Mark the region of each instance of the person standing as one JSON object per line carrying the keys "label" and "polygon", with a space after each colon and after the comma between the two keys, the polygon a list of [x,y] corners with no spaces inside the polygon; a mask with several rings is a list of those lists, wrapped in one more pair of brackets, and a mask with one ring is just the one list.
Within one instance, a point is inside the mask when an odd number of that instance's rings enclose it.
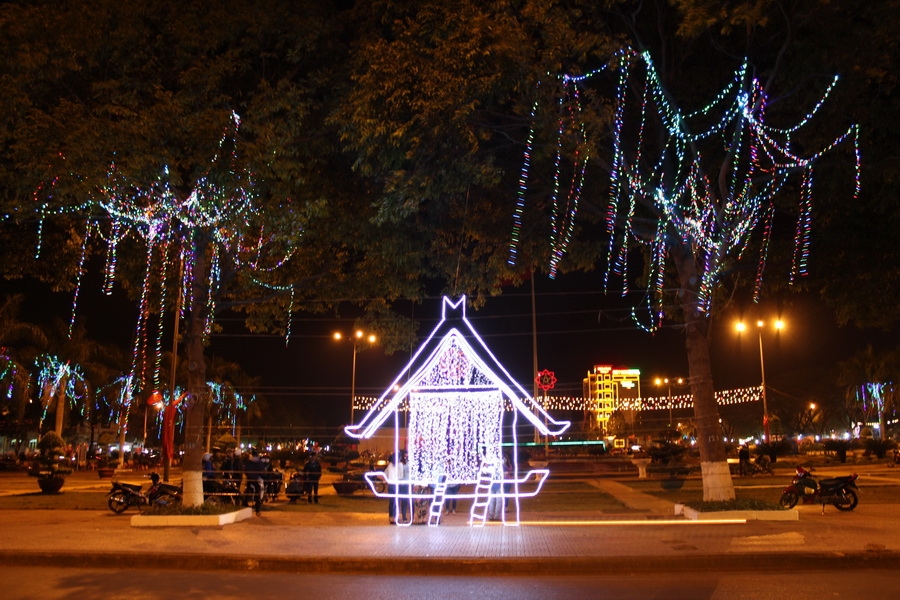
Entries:
{"label": "person standing", "polygon": [[506,498],[507,488],[510,484],[507,482],[511,474],[511,465],[505,453],[501,458],[501,463],[497,468],[495,475],[496,478],[491,486],[490,492],[491,498],[488,507],[487,515],[489,520],[494,521],[502,520],[506,507]]}
{"label": "person standing", "polygon": [[744,444],[740,447],[738,456],[739,458],[739,472],[741,476],[743,476],[749,473],[750,452],[747,444]]}
{"label": "person standing", "polygon": [[[459,482],[448,482],[445,492],[445,514],[455,514],[457,507],[457,498],[456,496],[459,492],[461,485]],[[451,460],[448,458],[445,462],[445,470],[444,475],[448,480],[452,471],[452,467]]]}
{"label": "person standing", "polygon": [[404,450],[400,455],[400,460],[398,466],[398,477],[400,481],[399,490],[399,514],[398,519],[403,523],[408,523],[411,517],[411,510],[413,503],[410,493],[411,489],[409,482],[410,476],[407,453]]}
{"label": "person standing", "polygon": [[399,472],[396,455],[392,453],[388,459],[388,463],[384,471],[384,476],[388,484],[389,501],[388,506],[389,524],[396,524],[396,517],[397,495],[399,487],[397,483],[393,483],[399,479]]}
{"label": "person standing", "polygon": [[445,514],[455,514],[457,510],[457,495],[460,491],[461,485],[458,481],[447,486],[446,491],[446,499],[447,497]]}
{"label": "person standing", "polygon": [[321,463],[319,462],[318,453],[313,453],[305,464],[303,469],[308,495],[308,503],[314,503],[318,504],[319,500],[319,483],[322,473]]}
{"label": "person standing", "polygon": [[223,478],[228,481],[239,484],[242,470],[242,454],[240,449],[236,447],[233,451],[229,451],[220,466]]}
{"label": "person standing", "polygon": [[249,459],[245,461],[243,470],[246,477],[245,493],[247,496],[247,502],[252,501],[254,510],[256,514],[260,514],[264,495],[264,486],[263,475],[265,471],[265,466],[260,457],[258,452],[255,448],[251,450]]}
{"label": "person standing", "polygon": [[203,480],[211,480],[215,479],[215,469],[212,454],[207,452],[202,457],[202,476]]}

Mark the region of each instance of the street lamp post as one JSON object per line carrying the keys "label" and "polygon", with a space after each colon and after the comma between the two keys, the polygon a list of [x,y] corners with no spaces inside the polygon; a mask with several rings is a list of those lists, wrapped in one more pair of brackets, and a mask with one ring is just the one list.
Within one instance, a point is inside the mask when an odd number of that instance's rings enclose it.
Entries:
{"label": "street lamp post", "polygon": [[[667,402],[669,410],[669,422],[668,427],[671,428],[673,421],[673,406],[671,393],[672,381],[668,378],[663,378],[657,377],[654,382],[656,386],[660,386],[664,384],[667,386]],[[684,379],[680,377],[674,380],[676,384],[680,386],[684,384]]]}
{"label": "street lamp post", "polygon": [[[366,334],[363,330],[357,329],[351,337],[353,343],[352,356],[351,389],[351,415],[350,424],[354,424],[355,414],[355,398],[356,376],[356,369],[358,344],[364,337],[369,344],[373,344],[377,341],[377,337],[373,334]],[[343,337],[342,333],[336,331],[333,335],[334,339],[340,341]]]}
{"label": "street lamp post", "polygon": [[[763,410],[764,440],[767,444],[770,440],[770,430],[769,415],[767,407],[767,395],[765,373],[762,333],[765,322],[762,320],[757,320],[757,327],[760,357],[761,377],[761,394],[763,405]],[[784,328],[784,322],[779,319],[773,322],[774,328],[778,331]],[[742,322],[737,323],[737,331],[740,333],[746,331],[746,325]]]}
{"label": "street lamp post", "polygon": [[656,387],[666,384],[667,386],[667,402],[669,410],[669,420],[668,427],[671,427],[672,419],[671,385],[670,381],[667,377],[665,378],[661,378],[657,377],[655,380]]}

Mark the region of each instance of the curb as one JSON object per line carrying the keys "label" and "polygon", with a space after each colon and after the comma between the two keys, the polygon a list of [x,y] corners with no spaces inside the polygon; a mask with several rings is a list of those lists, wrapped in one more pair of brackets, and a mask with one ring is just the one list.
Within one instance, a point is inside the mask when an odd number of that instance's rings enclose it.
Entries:
{"label": "curb", "polygon": [[89,569],[133,569],[250,572],[339,574],[350,573],[367,575],[476,576],[492,575],[539,576],[660,573],[664,572],[703,573],[711,570],[741,572],[780,572],[802,569],[806,572],[857,569],[895,569],[900,559],[900,551],[879,551],[852,553],[830,552],[771,553],[764,555],[731,554],[723,555],[692,554],[679,556],[565,557],[484,558],[458,557],[264,557],[252,558],[213,554],[152,555],[131,552],[99,553],[0,551],[0,562],[5,565]]}
{"label": "curb", "polygon": [[200,526],[219,527],[229,524],[233,524],[253,517],[253,509],[248,507],[227,513],[212,515],[147,515],[139,514],[131,517],[130,526],[135,527],[170,527],[174,526],[189,527],[196,527]]}

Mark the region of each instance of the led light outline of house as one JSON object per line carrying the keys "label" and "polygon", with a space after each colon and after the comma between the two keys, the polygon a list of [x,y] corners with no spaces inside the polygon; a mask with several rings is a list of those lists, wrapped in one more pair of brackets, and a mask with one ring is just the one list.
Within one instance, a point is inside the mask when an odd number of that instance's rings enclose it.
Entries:
{"label": "led light outline of house", "polygon": [[[521,414],[544,435],[559,435],[570,426],[570,422],[555,420],[516,382],[491,352],[467,319],[465,312],[465,296],[461,296],[455,303],[447,297],[443,298],[442,319],[419,348],[406,367],[373,405],[360,423],[347,426],[344,431],[350,436],[359,439],[371,437],[394,415],[394,453],[400,449],[400,434],[397,417],[402,401],[421,387],[421,381],[433,368],[447,348],[455,343],[465,354],[476,370],[490,381],[489,391],[500,392],[502,401],[509,402],[513,410],[511,433],[514,448],[517,441],[517,416]],[[512,454],[513,466],[513,479],[502,481],[511,485],[512,491],[503,495],[515,501],[515,524],[519,519],[519,498],[533,496],[539,492],[548,474],[548,470],[532,470],[523,477],[519,477],[517,452]],[[393,493],[380,493],[375,491],[374,479],[386,477],[380,471],[365,474],[374,493],[383,497],[409,498],[409,496]],[[537,480],[536,490],[525,492],[519,491],[519,485],[532,477]],[[485,386],[464,385],[450,386],[455,389],[472,390],[476,387],[485,392]],[[412,485],[435,485],[435,480],[408,482]],[[462,493],[455,497],[472,498],[473,494]],[[502,417],[498,436],[502,443]],[[404,373],[413,371],[403,384]],[[398,485],[397,481],[386,481],[391,485]],[[461,483],[476,483],[470,480]],[[458,320],[460,327],[454,326]]]}

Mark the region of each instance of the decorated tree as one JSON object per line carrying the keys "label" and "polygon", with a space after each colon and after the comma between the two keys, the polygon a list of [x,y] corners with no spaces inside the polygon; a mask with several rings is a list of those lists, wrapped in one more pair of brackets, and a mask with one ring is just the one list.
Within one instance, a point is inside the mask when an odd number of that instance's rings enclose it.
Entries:
{"label": "decorated tree", "polygon": [[4,426],[4,433],[18,440],[20,445],[26,435],[26,409],[29,404],[34,387],[32,372],[35,357],[47,345],[47,335],[38,325],[20,320],[20,309],[25,298],[21,295],[6,296],[0,306],[0,419]]}
{"label": "decorated tree", "polygon": [[[89,269],[101,264],[105,293],[126,292],[137,304],[129,385],[120,397],[124,424],[134,397],[164,387],[160,358],[176,323],[187,370],[185,504],[201,503],[200,460],[209,397],[203,352],[218,311],[231,306],[247,311],[250,329],[278,329],[290,339],[290,312],[302,301],[324,293],[338,298],[339,280],[313,287],[307,284],[335,273],[353,275],[359,255],[340,251],[341,246],[364,248],[375,235],[346,235],[366,223],[365,217],[332,232],[327,224],[343,222],[343,213],[365,215],[365,194],[355,194],[346,177],[328,181],[341,166],[329,163],[334,155],[321,131],[324,106],[312,101],[330,86],[329,66],[343,54],[332,34],[334,7],[319,3],[175,2],[146,3],[126,1],[79,5],[52,2],[8,3],[0,7],[5,93],[0,102],[9,117],[2,130],[3,210],[6,222],[6,276],[38,276],[83,298],[82,282]],[[368,265],[367,282],[386,286],[381,270]],[[307,235],[317,217],[323,223],[315,235]],[[240,114],[249,115],[247,127],[240,129]]]}
{"label": "decorated tree", "polygon": [[[633,312],[636,323],[650,332],[662,326],[664,320],[679,320],[684,330],[706,501],[734,499],[714,390],[709,345],[710,325],[720,287],[740,263],[755,255],[752,299],[758,300],[774,234],[776,198],[791,185],[792,178],[799,179],[791,279],[807,275],[815,166],[845,141],[855,155],[855,184],[848,195],[859,197],[859,156],[856,126],[847,124],[820,148],[810,148],[807,132],[838,78],[822,85],[822,95],[803,109],[793,123],[772,107],[774,73],[762,78],[748,59],[738,66],[719,91],[700,98],[695,87],[688,92],[689,106],[679,104],[669,83],[671,75],[657,66],[649,49],[625,49],[617,54],[605,68],[584,74],[561,76],[564,94],[561,100],[558,155],[563,155],[568,132],[586,130],[581,122],[581,88],[600,75],[613,74],[614,116],[611,138],[610,186],[605,228],[608,240],[605,283],[620,285],[624,296],[637,280],[644,285],[644,303]],[[553,217],[551,275],[566,251],[578,205],[589,149],[583,143],[574,145],[574,165],[565,175],[557,158],[554,182],[566,178],[568,185],[552,192]],[[510,261],[516,260],[516,240],[527,195],[521,191],[515,216]],[[629,273],[635,266],[631,250],[643,246],[640,276]],[[737,16],[747,25],[763,26],[761,14]],[[526,150],[522,189],[526,188],[531,167],[530,150]]]}
{"label": "decorated tree", "polygon": [[[858,422],[878,421],[878,438],[888,439],[892,433],[888,425],[896,411],[897,403],[897,383],[900,379],[900,347],[888,352],[877,352],[871,344],[863,350],[838,364],[837,383],[844,391],[846,401],[857,408],[862,417]],[[857,424],[852,422],[851,428]]]}

